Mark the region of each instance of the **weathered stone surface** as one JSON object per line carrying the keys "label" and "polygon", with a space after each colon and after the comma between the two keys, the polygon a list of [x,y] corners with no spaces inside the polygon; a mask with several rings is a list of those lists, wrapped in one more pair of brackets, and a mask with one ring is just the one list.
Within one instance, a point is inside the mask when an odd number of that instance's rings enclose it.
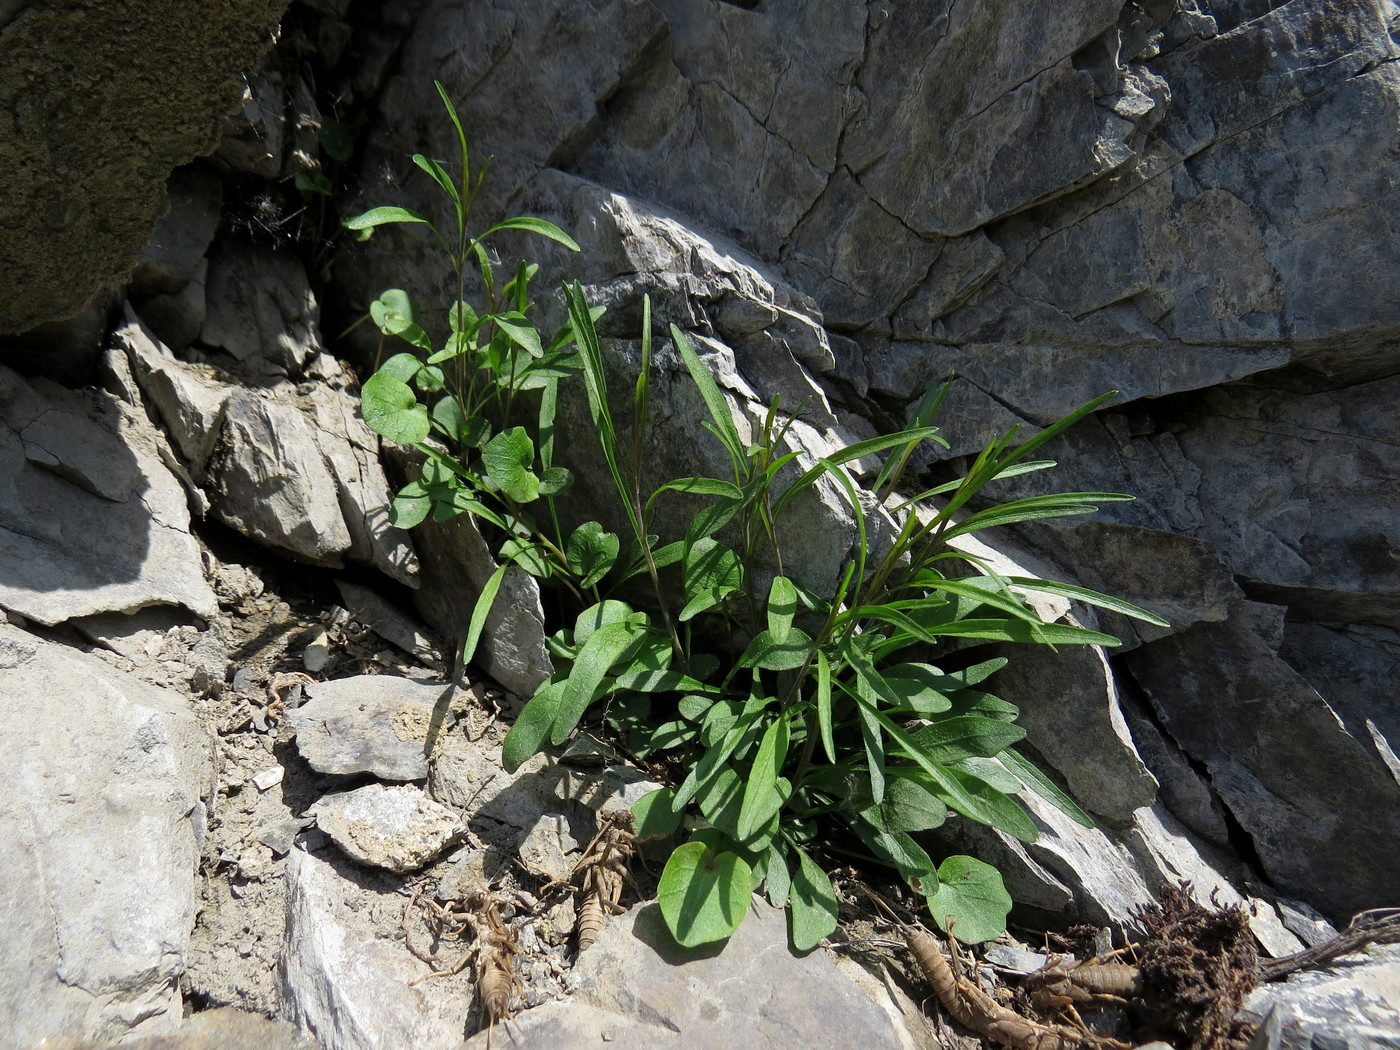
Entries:
{"label": "weathered stone surface", "polygon": [[285,1018],[312,1032],[328,1050],[377,1050],[384,1047],[414,1047],[426,1050],[455,1050],[461,1044],[471,1009],[471,995],[462,987],[448,988],[450,981],[430,981],[411,987],[411,982],[424,976],[428,969],[405,949],[401,940],[379,933],[400,927],[405,899],[394,891],[402,880],[385,876],[364,876],[349,862],[295,848],[287,857],[285,876],[287,884],[287,933],[280,968]]}
{"label": "weathered stone surface", "polygon": [[222,432],[208,471],[208,490],[214,515],[236,530],[263,543],[291,551],[315,563],[340,566],[342,554],[350,547],[351,537],[341,511],[335,480],[320,451],[313,426],[298,407],[267,399],[252,391],[234,392],[224,405]]}
{"label": "weathered stone surface", "polygon": [[222,349],[257,374],[299,376],[306,362],[320,351],[319,309],[299,260],[293,254],[224,237],[211,250],[206,285],[206,316],[200,335],[202,343]]}
{"label": "weathered stone surface", "polygon": [[153,403],[173,443],[194,477],[202,479],[222,427],[224,406],[234,391],[212,366],[191,364],[179,360],[129,311],[127,322],[114,333],[113,342],[117,348],[125,351],[133,374],[143,394]]}
{"label": "weathered stone surface", "polygon": [[1203,624],[1133,651],[1126,660],[1168,732],[1207,767],[1213,788],[1251,839],[1270,879],[1282,890],[1315,902],[1335,918],[1400,897],[1400,875],[1389,859],[1400,847],[1400,786],[1363,727],[1348,727],[1317,692],[1244,625],[1232,621],[1221,625]]}
{"label": "weathered stone surface", "polygon": [[91,657],[0,624],[0,685],[9,713],[0,728],[0,743],[9,757],[9,787],[0,797],[0,859],[7,874],[0,896],[5,951],[0,959],[0,1023],[11,1045],[27,1046],[60,1033],[101,1040],[174,1029],[182,1016],[177,982],[184,965],[193,921],[196,871],[212,774],[209,744],[181,697],[118,674]]}
{"label": "weathered stone surface", "polygon": [[128,284],[129,294],[137,298],[176,293],[193,279],[213,240],[221,219],[223,190],[221,181],[211,172],[196,165],[176,171],[167,182],[168,211],[157,222],[145,247],[139,255]]}
{"label": "weathered stone surface", "polygon": [[197,545],[189,533],[189,514],[183,489],[162,461],[160,436],[141,412],[103,393],[72,393],[40,379],[32,385],[0,365],[0,540],[0,605],[45,625],[104,612],[127,612],[158,604],[182,605],[201,616],[211,616],[217,604],[201,570]]}
{"label": "weathered stone surface", "polygon": [[[299,1031],[295,1026],[229,1007],[217,1007],[192,1015],[177,1031],[167,1034],[124,1040],[119,1044],[125,1050],[229,1050],[236,1047],[240,1050],[321,1050],[321,1045],[310,1035]],[[50,1040],[42,1044],[45,1050],[111,1050],[116,1045],[104,1042]]]}
{"label": "weathered stone surface", "polygon": [[0,50],[8,57],[0,85],[0,162],[12,176],[0,210],[0,227],[8,232],[0,248],[0,271],[11,275],[11,303],[0,329],[21,332],[45,321],[71,315],[104,286],[122,281],[163,208],[165,180],[173,168],[214,147],[223,113],[236,104],[242,72],[255,67],[272,42],[271,32],[286,5],[284,0],[257,0],[252,4],[111,3],[74,7],[10,6],[0,32]]}
{"label": "weathered stone surface", "polygon": [[430,799],[419,789],[410,785],[387,786],[372,784],[355,790],[323,796],[309,811],[317,819],[317,824],[347,856],[358,863],[403,874],[423,867],[465,834],[465,829],[454,813]]}
{"label": "weathered stone surface", "polygon": [[[783,914],[765,904],[757,904],[723,949],[679,949],[672,941],[656,904],[649,904],[607,922],[597,942],[581,955],[575,970],[578,1002],[544,1007],[521,1016],[520,1050],[593,1046],[602,1041],[621,1050],[650,1050],[654,1047],[727,1047],[866,1046],[915,1047],[914,1038],[891,1018],[892,1008],[849,980],[821,950],[799,958],[790,953]],[[473,1049],[486,1046],[484,1033],[466,1044]]]}
{"label": "weathered stone surface", "polygon": [[1264,1027],[1254,1044],[1262,1050],[1313,1050],[1325,1047],[1340,1050],[1385,1050],[1400,1044],[1400,949],[1393,945],[1377,945],[1341,960],[1326,970],[1301,972],[1285,981],[1261,986],[1245,1001],[1241,1016]]}
{"label": "weathered stone surface", "polygon": [[[421,563],[421,584],[414,597],[419,613],[448,640],[455,653],[464,638],[478,595],[498,566],[470,516],[463,514],[443,523],[425,522],[415,532],[415,544]],[[515,565],[506,573],[486,625],[476,659],[497,682],[518,695],[527,698],[553,673],[553,665],[545,645],[544,617],[537,581]]]}
{"label": "weathered stone surface", "polygon": [[318,772],[340,775],[368,773],[385,780],[401,781],[420,780],[429,776],[429,738],[440,735],[450,723],[451,687],[440,682],[415,680],[382,675],[367,675],[319,683],[304,687],[309,699],[286,716],[297,734],[297,750]]}

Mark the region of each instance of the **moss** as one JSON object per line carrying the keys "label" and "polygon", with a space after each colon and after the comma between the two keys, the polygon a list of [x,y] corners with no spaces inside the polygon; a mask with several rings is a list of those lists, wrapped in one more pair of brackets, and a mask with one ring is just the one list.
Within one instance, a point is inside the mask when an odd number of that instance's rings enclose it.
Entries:
{"label": "moss", "polygon": [[273,40],[273,31],[286,6],[285,0],[91,0],[26,8],[0,29],[0,164],[8,185],[0,200],[0,272],[10,276],[0,332],[21,332],[38,324],[71,316],[104,287],[123,281],[165,206],[164,184],[172,168],[215,149],[223,118],[239,101],[243,75],[257,68]]}

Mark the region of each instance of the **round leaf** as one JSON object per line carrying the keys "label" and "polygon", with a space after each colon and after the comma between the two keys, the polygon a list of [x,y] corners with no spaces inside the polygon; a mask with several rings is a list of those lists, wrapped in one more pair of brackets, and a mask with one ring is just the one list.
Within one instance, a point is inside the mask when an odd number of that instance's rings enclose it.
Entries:
{"label": "round leaf", "polygon": [[431,429],[426,407],[418,403],[416,396],[408,385],[380,371],[366,381],[361,391],[363,420],[369,427],[389,440],[402,445],[413,445],[425,441]]}
{"label": "round leaf", "polygon": [[966,943],[979,943],[999,936],[1005,931],[1006,919],[1013,904],[1000,875],[994,867],[968,856],[954,856],[946,859],[938,870],[939,885],[937,891],[926,898],[930,913],[936,924],[946,932],[949,921],[956,937]]}
{"label": "round leaf", "polygon": [[643,796],[633,804],[632,809],[635,820],[635,833],[639,839],[667,837],[679,829],[684,813],[674,811],[672,805],[675,793],[673,788],[659,788]]}
{"label": "round leaf", "polygon": [[619,536],[604,530],[600,523],[592,521],[580,525],[572,534],[567,544],[566,554],[571,567],[580,577],[580,587],[592,587],[614,566],[620,549]]}
{"label": "round leaf", "polygon": [[482,460],[488,476],[504,492],[519,503],[533,502],[538,497],[538,480],[531,471],[534,461],[534,445],[523,427],[515,427],[497,434],[482,448]]}
{"label": "round leaf", "polygon": [[681,945],[689,947],[725,940],[735,932],[745,916],[750,903],[752,870],[743,859],[731,852],[717,852],[701,842],[692,841],[677,848],[668,860],[658,886],[658,903],[671,933]]}

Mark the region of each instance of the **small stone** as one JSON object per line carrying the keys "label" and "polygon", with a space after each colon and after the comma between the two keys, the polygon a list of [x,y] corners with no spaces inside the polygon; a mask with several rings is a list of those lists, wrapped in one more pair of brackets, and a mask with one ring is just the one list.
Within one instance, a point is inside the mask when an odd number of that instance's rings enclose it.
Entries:
{"label": "small stone", "polygon": [[265,791],[282,782],[285,772],[284,767],[277,765],[264,770],[252,777],[251,781],[260,792]]}
{"label": "small stone", "polygon": [[309,700],[288,714],[288,721],[297,734],[297,749],[317,772],[339,775],[369,773],[384,780],[405,781],[426,778],[429,770],[427,748],[430,735],[436,744],[450,725],[445,707],[439,716],[437,706],[451,686],[440,683],[377,675],[367,675],[306,686]]}
{"label": "small stone", "polygon": [[307,671],[314,674],[323,671],[330,659],[330,648],[329,637],[325,629],[320,629],[303,651],[303,664]]}
{"label": "small stone", "polygon": [[570,857],[578,853],[580,844],[569,834],[567,818],[557,814],[547,814],[540,817],[533,827],[519,837],[519,859],[534,873],[547,876],[550,881],[559,881],[567,878],[573,869]]}
{"label": "small stone", "polygon": [[387,786],[374,784],[353,791],[326,795],[310,809],[319,826],[348,857],[364,865],[405,873],[421,868],[466,834],[466,830],[452,811],[428,798],[420,789],[410,786]]}

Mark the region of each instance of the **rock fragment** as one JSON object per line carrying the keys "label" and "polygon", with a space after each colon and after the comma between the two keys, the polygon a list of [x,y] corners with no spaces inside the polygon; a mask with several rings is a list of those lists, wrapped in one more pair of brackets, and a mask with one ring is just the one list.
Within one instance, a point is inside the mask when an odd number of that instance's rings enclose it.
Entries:
{"label": "rock fragment", "polygon": [[347,856],[359,863],[405,874],[423,867],[465,834],[465,829],[453,812],[429,799],[421,790],[410,785],[388,786],[373,784],[351,791],[325,795],[310,810],[318,825]]}
{"label": "rock fragment", "polygon": [[386,675],[365,675],[305,686],[308,700],[287,715],[289,724],[296,730],[298,751],[318,772],[339,775],[369,774],[390,781],[422,780],[429,775],[429,738],[440,736],[451,722],[448,708],[454,687],[438,682],[400,678]]}

